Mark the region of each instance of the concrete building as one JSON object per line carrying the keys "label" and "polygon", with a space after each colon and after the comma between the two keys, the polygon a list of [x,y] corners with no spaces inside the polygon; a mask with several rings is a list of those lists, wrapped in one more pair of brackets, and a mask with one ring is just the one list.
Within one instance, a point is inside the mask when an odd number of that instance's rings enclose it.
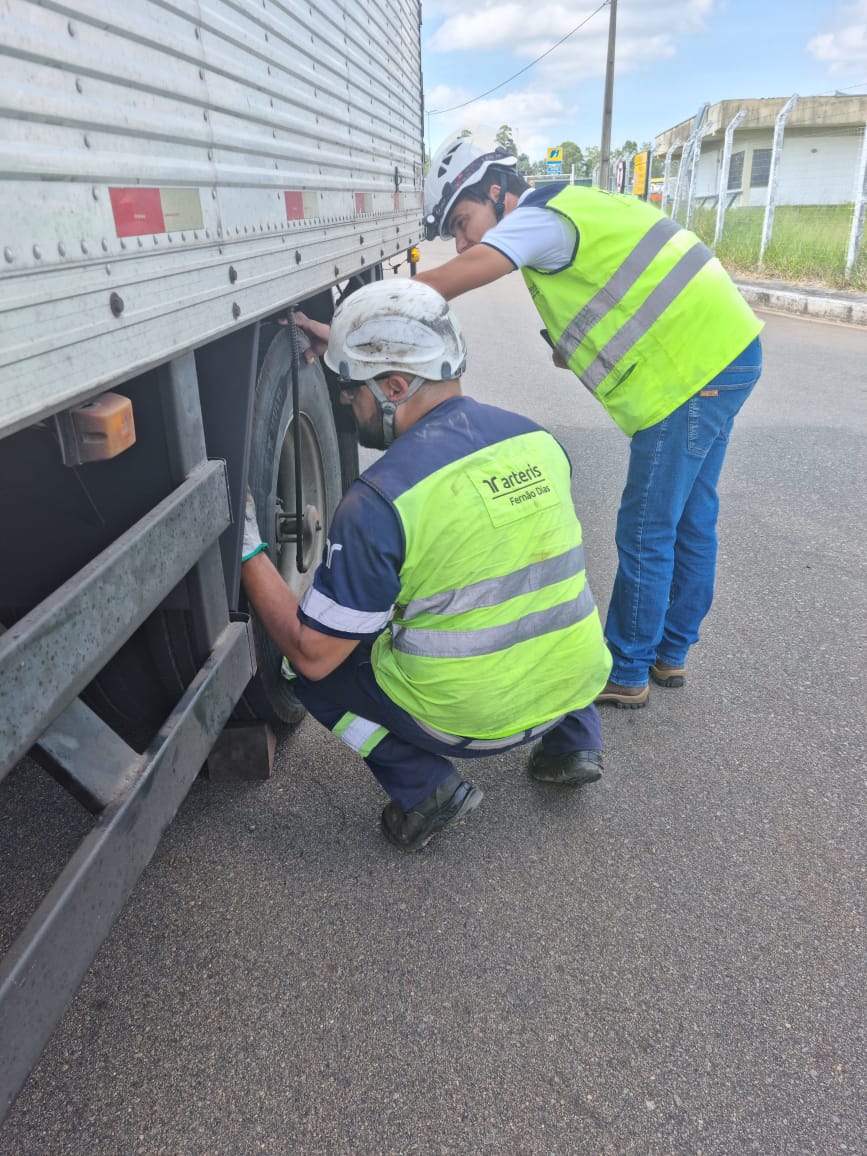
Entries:
{"label": "concrete building", "polygon": [[[867,95],[855,95],[801,97],[790,111],[786,120],[780,160],[776,203],[791,205],[828,205],[852,203],[856,198],[856,189],[867,128]],[[717,202],[726,128],[742,109],[746,113],[734,131],[727,187],[728,207],[762,207],[766,204],[775,120],[790,97],[722,101],[709,107],[703,124],[695,189],[695,204],[711,207]],[[656,137],[653,152],[663,156],[670,151],[673,175],[696,122],[693,116]]]}

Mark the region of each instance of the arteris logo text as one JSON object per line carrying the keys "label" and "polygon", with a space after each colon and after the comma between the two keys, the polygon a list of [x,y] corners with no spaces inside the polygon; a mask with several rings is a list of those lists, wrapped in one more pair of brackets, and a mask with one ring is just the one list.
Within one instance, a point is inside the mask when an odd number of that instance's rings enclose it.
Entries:
{"label": "arteris logo text", "polygon": [[557,505],[559,500],[555,483],[543,468],[528,462],[525,466],[516,468],[507,474],[502,473],[486,475],[472,473],[470,477],[493,525],[499,527],[521,518]]}
{"label": "arteris logo text", "polygon": [[482,479],[483,483],[487,486],[492,494],[498,494],[521,489],[535,482],[543,480],[544,475],[540,468],[528,463],[525,469],[512,471],[508,476],[493,476]]}

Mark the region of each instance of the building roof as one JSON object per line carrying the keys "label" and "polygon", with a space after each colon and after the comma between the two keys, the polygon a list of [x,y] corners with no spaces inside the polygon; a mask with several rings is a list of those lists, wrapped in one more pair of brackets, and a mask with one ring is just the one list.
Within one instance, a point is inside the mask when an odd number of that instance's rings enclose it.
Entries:
{"label": "building roof", "polygon": [[[786,131],[804,129],[817,130],[867,128],[867,95],[801,96],[790,112],[786,122]],[[791,96],[773,98],[730,99],[718,102],[708,109],[703,137],[705,141],[723,137],[726,127],[742,108],[747,113],[738,127],[738,131],[765,129],[773,130],[777,116]],[[677,142],[685,142],[693,131],[696,115],[656,136],[654,144],[654,152],[664,152]]]}

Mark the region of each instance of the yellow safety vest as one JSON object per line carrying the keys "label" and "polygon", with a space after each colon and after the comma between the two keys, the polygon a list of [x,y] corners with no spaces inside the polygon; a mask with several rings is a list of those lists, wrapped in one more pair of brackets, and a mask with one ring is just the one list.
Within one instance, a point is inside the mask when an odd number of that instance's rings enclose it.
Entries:
{"label": "yellow safety vest", "polygon": [[[401,521],[406,550],[400,572],[401,586],[391,626],[376,640],[371,657],[377,682],[390,698],[431,731],[486,740],[513,736],[590,704],[607,680],[611,664],[594,599],[586,580],[581,529],[572,504],[570,463],[555,438],[526,419],[461,398],[443,404],[424,419],[417,448],[410,428],[364,476],[392,505]],[[447,460],[421,477],[418,462],[430,459],[434,446],[448,446]],[[416,463],[410,486],[396,485],[409,459]]]}
{"label": "yellow safety vest", "polygon": [[762,326],[716,257],[696,236],[638,198],[580,186],[565,186],[552,195],[542,188],[523,200],[514,213],[528,205],[545,206],[571,221],[578,233],[577,252],[569,266],[554,273],[526,267],[521,270],[537,309],[561,357],[628,435],[661,421],[729,365],[760,333]]}

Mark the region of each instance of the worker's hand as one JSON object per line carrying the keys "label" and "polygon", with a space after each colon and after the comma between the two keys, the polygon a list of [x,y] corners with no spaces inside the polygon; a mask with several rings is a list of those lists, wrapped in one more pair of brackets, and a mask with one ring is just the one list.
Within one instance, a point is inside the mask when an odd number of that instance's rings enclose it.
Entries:
{"label": "worker's hand", "polygon": [[248,488],[246,500],[242,553],[242,562],[245,563],[257,554],[267,549],[268,544],[261,539],[258,525],[257,514],[253,497]]}
{"label": "worker's hand", "polygon": [[552,351],[552,361],[555,366],[559,368],[568,368],[568,365],[559,352],[554,342],[550,336],[547,329],[545,328],[540,330],[540,334]]}
{"label": "worker's hand", "polygon": [[309,348],[303,352],[309,365],[317,357],[323,356],[327,348],[330,331],[330,326],[324,323],[310,319],[303,313],[296,310],[293,314],[294,323],[307,335],[310,342]]}

